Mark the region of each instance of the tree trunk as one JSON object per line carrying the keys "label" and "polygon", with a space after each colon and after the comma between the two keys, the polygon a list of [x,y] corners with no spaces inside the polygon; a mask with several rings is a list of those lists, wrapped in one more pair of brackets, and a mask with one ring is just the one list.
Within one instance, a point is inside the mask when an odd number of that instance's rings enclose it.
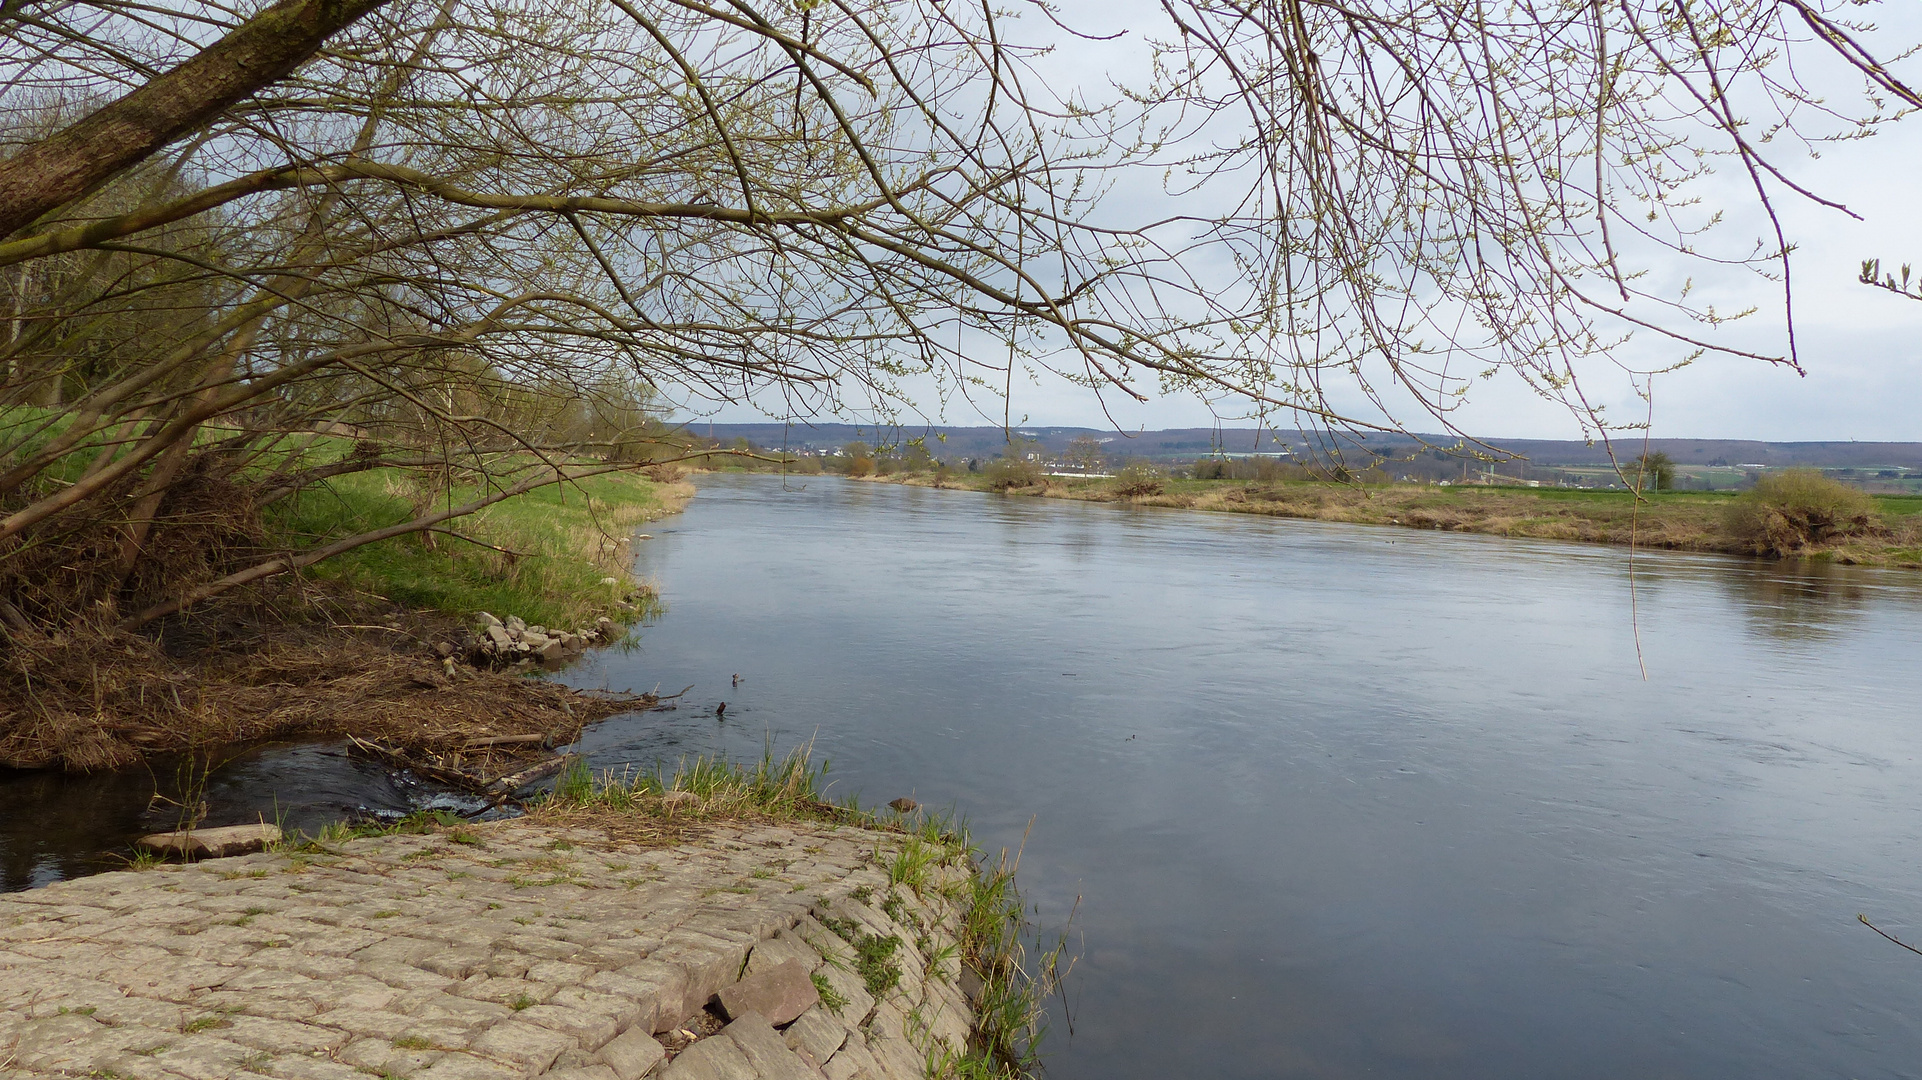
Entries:
{"label": "tree trunk", "polygon": [[389,0],[280,0],[177,67],[0,164],[0,237],[10,236],[89,191],[123,169],[141,161],[251,93],[290,74],[329,37]]}

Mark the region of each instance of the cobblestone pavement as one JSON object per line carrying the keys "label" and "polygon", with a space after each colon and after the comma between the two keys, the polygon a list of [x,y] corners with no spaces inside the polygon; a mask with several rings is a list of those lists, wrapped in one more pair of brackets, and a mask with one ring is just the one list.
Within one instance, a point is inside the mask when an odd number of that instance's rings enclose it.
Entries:
{"label": "cobblestone pavement", "polygon": [[[952,948],[960,916],[936,888],[919,898],[880,867],[900,837],[852,828],[792,827],[723,828],[672,849],[611,843],[601,832],[504,821],[460,831],[351,840],[314,855],[267,854],[95,876],[0,898],[0,1077],[55,1075],[154,1080],[272,1077],[281,1080],[515,1080],[542,1075],[577,1080],[749,1080],[756,1077],[897,1080],[927,1076],[930,1061],[963,1048],[974,1020]],[[938,868],[934,881],[953,890],[970,871],[960,865]],[[742,1007],[765,1000],[780,1016]]]}

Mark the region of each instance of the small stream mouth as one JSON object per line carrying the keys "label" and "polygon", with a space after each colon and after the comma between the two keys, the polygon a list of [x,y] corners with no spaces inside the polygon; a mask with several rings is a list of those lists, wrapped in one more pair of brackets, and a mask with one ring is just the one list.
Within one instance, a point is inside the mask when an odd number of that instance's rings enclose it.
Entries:
{"label": "small stream mouth", "polygon": [[443,811],[476,818],[507,816],[513,810],[490,810],[488,801],[350,752],[342,739],[229,746],[200,754],[158,758],[142,766],[108,772],[75,775],[48,771],[0,771],[0,891],[16,891],[126,867],[137,837],[178,828],[196,810],[202,826],[274,822],[289,833],[315,834],[330,824],[373,820],[390,822],[419,811]]}

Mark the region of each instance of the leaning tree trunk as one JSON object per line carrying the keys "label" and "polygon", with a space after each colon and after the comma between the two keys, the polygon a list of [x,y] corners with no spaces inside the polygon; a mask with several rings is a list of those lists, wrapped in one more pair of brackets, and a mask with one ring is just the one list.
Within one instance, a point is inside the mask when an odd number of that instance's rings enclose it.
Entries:
{"label": "leaning tree trunk", "polygon": [[317,51],[323,41],[389,0],[280,0],[178,66],[0,164],[0,237],[10,236],[191,131],[251,93],[288,75]]}

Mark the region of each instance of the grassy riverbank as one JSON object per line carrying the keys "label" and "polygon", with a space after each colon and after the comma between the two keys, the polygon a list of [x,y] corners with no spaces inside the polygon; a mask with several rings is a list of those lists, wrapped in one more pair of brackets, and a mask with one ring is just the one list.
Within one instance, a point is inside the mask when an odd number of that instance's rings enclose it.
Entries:
{"label": "grassy riverbank", "polygon": [[[478,739],[504,740],[515,752],[565,742],[584,724],[652,702],[579,693],[551,682],[458,662],[481,609],[561,629],[590,626],[601,615],[629,624],[653,609],[653,592],[628,574],[632,533],[640,524],[681,508],[693,488],[628,474],[606,474],[571,484],[540,488],[449,523],[447,531],[390,538],[203,603],[144,632],[84,627],[56,634],[13,636],[0,663],[0,766],[84,770],[127,766],[154,755],[210,752],[218,746],[268,738],[359,736],[414,755],[462,754]],[[472,498],[458,486],[425,497],[403,473],[383,469],[339,477],[270,506],[257,525],[269,545],[295,550],[413,518],[435,500]],[[499,748],[498,772],[512,771],[514,752]]]}
{"label": "grassy riverbank", "polygon": [[[1495,486],[1366,485],[1311,481],[1252,482],[1227,480],[1043,477],[1011,486],[986,474],[922,472],[869,478],[878,481],[985,491],[1001,490],[1010,495],[1108,502],[1327,521],[1625,545],[1693,551],[1756,554],[1752,539],[1731,533],[1728,520],[1733,493],[1647,492],[1639,502],[1632,492]],[[1922,568],[1922,496],[1873,496],[1877,521],[1864,533],[1814,545],[1804,555],[1851,564]]]}
{"label": "grassy riverbank", "polygon": [[[653,591],[630,577],[631,537],[643,523],[680,511],[694,492],[686,482],[659,483],[637,473],[612,473],[537,489],[449,523],[447,530],[396,538],[349,551],[315,566],[312,577],[372,593],[401,605],[466,617],[477,611],[519,615],[529,622],[550,626],[583,626],[604,614],[626,624],[645,612]],[[408,473],[384,469],[343,477],[293,498],[269,525],[291,545],[305,547],[407,521],[429,505],[466,502],[483,494],[479,488],[459,485],[430,494],[422,492]]]}

